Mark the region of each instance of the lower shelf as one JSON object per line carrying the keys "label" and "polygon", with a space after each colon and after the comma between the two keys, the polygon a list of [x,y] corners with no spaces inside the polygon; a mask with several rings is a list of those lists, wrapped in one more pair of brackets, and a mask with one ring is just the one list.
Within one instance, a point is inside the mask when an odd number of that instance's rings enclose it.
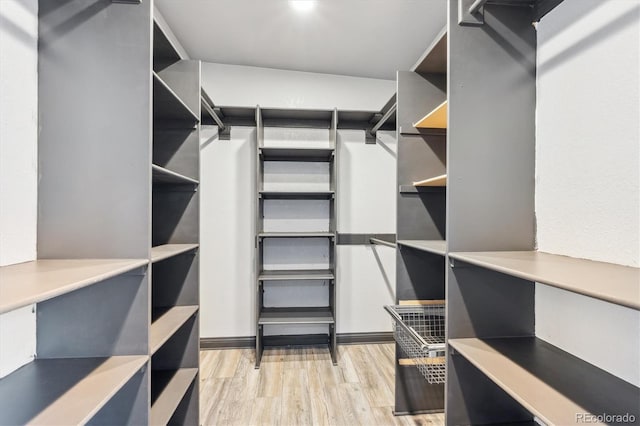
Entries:
{"label": "lower shelf", "polygon": [[294,280],[332,280],[336,278],[332,270],[262,270],[258,277],[259,281],[270,281],[275,280],[279,281]]}
{"label": "lower shelf", "polygon": [[198,310],[198,306],[176,306],[171,308],[154,309],[150,333],[150,346],[151,354],[153,354],[183,326]]}
{"label": "lower shelf", "polygon": [[272,325],[295,324],[335,324],[334,318],[330,308],[323,307],[321,308],[264,308],[261,313],[258,322],[259,325]]}
{"label": "lower shelf", "polygon": [[148,356],[114,356],[106,358],[38,359],[0,380],[0,424],[31,424],[35,425],[70,424],[85,424],[148,362]]}
{"label": "lower shelf", "polygon": [[609,414],[631,414],[640,419],[640,389],[566,352],[535,337],[482,339],[475,338],[449,339],[449,345],[531,413],[547,424],[576,424],[576,415],[580,413],[600,415],[604,413]]}
{"label": "lower shelf", "polygon": [[167,425],[189,387],[193,382],[198,372],[198,368],[183,368],[183,369],[164,371],[152,371],[152,381],[150,425]]}

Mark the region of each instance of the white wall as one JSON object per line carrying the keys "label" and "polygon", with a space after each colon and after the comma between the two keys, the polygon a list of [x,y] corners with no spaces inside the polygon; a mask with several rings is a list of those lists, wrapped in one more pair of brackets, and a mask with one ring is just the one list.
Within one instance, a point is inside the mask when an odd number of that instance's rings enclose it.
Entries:
{"label": "white wall", "polygon": [[[37,92],[38,88],[37,73],[38,0],[0,0],[0,267],[36,259],[37,201]],[[0,316],[0,378],[33,359],[35,351],[35,316],[32,305]]]}
{"label": "white wall", "polygon": [[[538,47],[536,189],[537,243],[539,251],[639,267],[640,263],[640,82],[640,0],[565,0],[538,24]],[[640,385],[640,312],[538,284],[536,288],[536,335],[636,385]]]}
{"label": "white wall", "polygon": [[255,106],[279,108],[295,108],[332,109],[336,107],[345,110],[364,110],[373,111],[381,109],[395,92],[395,81],[303,72],[210,63],[202,62],[202,84],[216,105],[227,106]]}

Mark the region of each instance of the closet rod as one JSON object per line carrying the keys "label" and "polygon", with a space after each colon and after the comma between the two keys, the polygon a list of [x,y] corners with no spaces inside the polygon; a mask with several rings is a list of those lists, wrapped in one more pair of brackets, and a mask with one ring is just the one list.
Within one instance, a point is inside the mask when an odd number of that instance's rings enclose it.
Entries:
{"label": "closet rod", "polygon": [[372,128],[369,132],[372,136],[375,136],[377,131],[378,131],[391,116],[396,111],[397,107],[397,103],[394,103],[389,109],[381,118]]}
{"label": "closet rod", "polygon": [[468,10],[468,13],[472,15],[479,11],[480,9],[488,0],[475,0],[471,5]]}
{"label": "closet rod", "polygon": [[376,245],[374,244],[387,246],[389,247],[396,248],[396,243],[380,239],[374,238],[370,238],[370,243]]}
{"label": "closet rod", "polygon": [[201,100],[201,104],[213,119],[219,127],[220,132],[224,131],[226,127],[222,121],[216,113],[212,107],[212,104],[210,104],[210,100],[206,94],[206,93],[202,92]]}

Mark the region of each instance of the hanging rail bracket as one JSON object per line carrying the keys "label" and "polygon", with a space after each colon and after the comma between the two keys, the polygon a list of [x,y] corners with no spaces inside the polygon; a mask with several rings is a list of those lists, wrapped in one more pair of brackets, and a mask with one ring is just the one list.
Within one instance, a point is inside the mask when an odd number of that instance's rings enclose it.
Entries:
{"label": "hanging rail bracket", "polygon": [[365,143],[370,144],[376,144],[376,136],[377,132],[389,119],[396,111],[397,107],[397,103],[392,104],[388,110],[382,114],[376,124],[371,127],[373,128],[366,130],[366,138]]}

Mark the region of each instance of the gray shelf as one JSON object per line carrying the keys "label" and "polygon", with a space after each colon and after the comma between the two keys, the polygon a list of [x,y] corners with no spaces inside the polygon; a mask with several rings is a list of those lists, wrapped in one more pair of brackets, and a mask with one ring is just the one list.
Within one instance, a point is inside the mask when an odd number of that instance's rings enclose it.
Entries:
{"label": "gray shelf", "polygon": [[447,27],[445,26],[436,37],[432,43],[418,60],[411,70],[420,73],[426,73],[445,74],[447,71],[447,62],[448,58],[447,53]]}
{"label": "gray shelf", "polygon": [[148,265],[148,259],[44,259],[0,268],[0,314],[28,305],[41,302],[91,285],[128,272],[140,267]]}
{"label": "gray shelf", "polygon": [[154,18],[153,31],[153,71],[159,71],[176,62],[183,59],[177,49],[169,39],[155,19]]}
{"label": "gray shelf", "polygon": [[331,270],[264,270],[258,275],[258,280],[263,281],[276,281],[299,280],[331,280],[335,279],[335,273]]}
{"label": "gray shelf", "polygon": [[147,364],[149,357],[145,356],[115,356],[108,358],[92,358],[38,359],[22,367],[0,381],[0,424],[6,425],[21,424],[45,425],[62,424],[84,424],[91,420],[100,409],[107,404],[118,391],[125,386],[127,382]]}
{"label": "gray shelf", "polygon": [[640,418],[640,389],[539,339],[532,337],[515,338],[478,339],[474,338],[449,339],[449,346],[466,359],[531,413],[547,424],[575,424],[577,413],[608,414],[628,413]]}
{"label": "gray shelf", "polygon": [[175,92],[154,70],[153,75],[153,90],[154,120],[160,120],[181,121],[196,124],[200,119]]}
{"label": "gray shelf", "polygon": [[329,161],[333,158],[335,150],[332,148],[310,148],[272,147],[263,147],[259,149],[260,155],[264,161],[293,161],[316,162],[325,162]]}
{"label": "gray shelf", "polygon": [[334,198],[335,194],[335,191],[259,191],[259,194],[262,199],[280,199],[295,200],[299,199],[320,200],[328,200]]}
{"label": "gray shelf", "polygon": [[262,232],[258,233],[258,238],[335,238],[335,233],[331,232]]}
{"label": "gray shelf", "polygon": [[444,256],[446,255],[447,247],[446,241],[442,240],[400,240],[396,242],[399,245],[412,248],[418,250],[427,252],[439,255]]}
{"label": "gray shelf", "polygon": [[150,341],[149,345],[151,355],[159,350],[162,345],[168,341],[198,310],[199,306],[175,306],[170,308],[157,308],[153,310],[152,317],[152,322],[150,330]]}
{"label": "gray shelf", "polygon": [[167,244],[163,245],[157,246],[151,248],[151,262],[154,263],[185,253],[189,251],[196,250],[199,246],[199,244]]}
{"label": "gray shelf", "polygon": [[174,371],[153,371],[152,376],[151,402],[150,421],[150,425],[164,425],[168,424],[172,416],[189,388],[194,381],[198,374],[198,368],[182,368]]}
{"label": "gray shelf", "polygon": [[263,308],[260,314],[258,322],[259,325],[276,325],[299,324],[334,324],[335,322],[330,308]]}
{"label": "gray shelf", "polygon": [[153,183],[160,184],[167,184],[190,185],[198,185],[199,181],[195,179],[185,176],[170,170],[154,164],[152,166],[152,171]]}
{"label": "gray shelf", "polygon": [[450,258],[516,277],[541,283],[635,309],[640,311],[640,269],[626,266],[550,254],[534,251],[502,251],[498,252],[455,252],[449,254]]}

